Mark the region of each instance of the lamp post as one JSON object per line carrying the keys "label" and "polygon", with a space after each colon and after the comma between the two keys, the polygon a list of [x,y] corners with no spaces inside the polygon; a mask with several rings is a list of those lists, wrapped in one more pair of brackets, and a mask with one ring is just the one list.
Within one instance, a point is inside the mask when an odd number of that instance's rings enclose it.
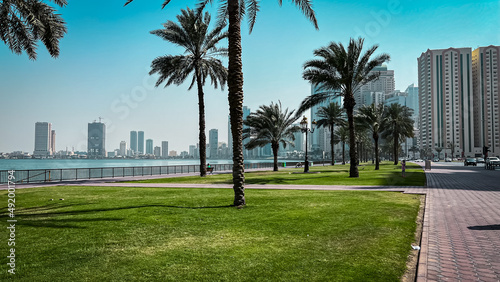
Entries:
{"label": "lamp post", "polygon": [[302,132],[305,133],[306,144],[305,145],[305,160],[304,173],[310,172],[309,171],[308,152],[307,132],[313,133],[315,128],[314,128],[316,124],[315,120],[312,121],[311,128],[308,128],[308,124],[307,117],[303,116],[303,118],[301,122],[300,123]]}

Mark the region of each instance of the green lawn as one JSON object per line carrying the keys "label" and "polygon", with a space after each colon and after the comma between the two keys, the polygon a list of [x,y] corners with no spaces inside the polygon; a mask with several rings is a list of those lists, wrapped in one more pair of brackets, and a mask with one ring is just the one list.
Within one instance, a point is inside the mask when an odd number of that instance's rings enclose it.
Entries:
{"label": "green lawn", "polygon": [[[16,275],[7,274],[8,237],[6,208],[1,208],[0,238],[4,238],[0,247],[1,281],[14,278],[20,281],[133,281],[137,280],[182,281],[397,281],[404,272],[406,260],[413,242],[420,196],[389,192],[347,191],[251,190],[246,191],[248,206],[242,209],[229,207],[233,197],[232,189],[125,188],[113,187],[49,187],[16,190]],[[7,202],[6,191],[0,191],[0,201]]]}
{"label": "green lawn", "polygon": [[[311,173],[303,174],[303,168],[282,168],[277,172],[268,171],[256,172],[245,172],[245,184],[287,184],[298,185],[302,184],[309,185],[372,185],[395,186],[425,186],[425,174],[420,165],[413,163],[407,163],[406,174],[405,178],[402,177],[401,170],[401,165],[394,166],[392,162],[383,162],[380,166],[380,170],[374,170],[375,165],[368,163],[362,163],[359,169],[360,178],[349,178],[349,165],[321,166],[314,166],[309,169]],[[150,183],[188,183],[211,184],[232,184],[232,174],[219,174],[209,175],[203,179],[198,176],[180,177],[174,177],[137,181],[131,182]]]}

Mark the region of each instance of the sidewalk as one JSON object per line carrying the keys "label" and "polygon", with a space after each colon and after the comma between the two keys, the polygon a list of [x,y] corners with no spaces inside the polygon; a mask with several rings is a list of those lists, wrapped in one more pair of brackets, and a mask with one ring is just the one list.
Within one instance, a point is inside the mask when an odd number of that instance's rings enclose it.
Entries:
{"label": "sidewalk", "polygon": [[446,164],[433,164],[432,170],[426,172],[428,188],[422,242],[422,246],[418,268],[418,274],[417,281],[500,281],[500,171],[489,171],[481,167],[452,167]]}

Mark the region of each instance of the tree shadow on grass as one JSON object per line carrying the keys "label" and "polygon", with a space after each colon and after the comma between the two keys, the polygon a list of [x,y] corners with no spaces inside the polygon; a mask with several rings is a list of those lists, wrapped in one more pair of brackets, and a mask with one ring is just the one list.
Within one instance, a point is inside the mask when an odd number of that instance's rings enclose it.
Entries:
{"label": "tree shadow on grass", "polygon": [[[208,209],[225,208],[234,207],[233,205],[213,206],[190,207],[188,206],[179,206],[156,204],[145,205],[129,206],[123,207],[101,208],[87,209],[83,210],[67,211],[57,211],[51,212],[47,210],[52,209],[81,205],[83,204],[74,204],[76,205],[66,204],[68,205],[60,206],[54,205],[47,209],[47,206],[36,207],[41,209],[45,208],[47,211],[37,213],[27,214],[23,214],[22,217],[38,217],[42,216],[44,217],[48,216],[65,215],[75,215],[92,213],[112,211],[122,210],[126,210],[143,208],[160,207],[168,208],[191,209]],[[0,218],[5,217],[9,217],[6,215],[2,215]]]}
{"label": "tree shadow on grass", "polygon": [[[84,222],[113,221],[120,221],[124,218],[100,217],[102,218],[73,218],[57,219],[57,216],[67,216],[92,214],[96,214],[102,212],[148,208],[155,207],[181,209],[206,209],[229,208],[234,207],[233,205],[215,206],[203,206],[199,207],[179,206],[155,204],[107,208],[98,208],[67,211],[55,211],[55,209],[65,208],[73,206],[84,205],[82,204],[74,204],[54,205],[49,205],[29,208],[35,211],[33,212],[35,213],[18,215],[19,221],[15,224],[20,225],[35,227],[66,228],[84,229],[88,228],[68,223]],[[8,218],[7,214],[0,216],[0,218]]]}
{"label": "tree shadow on grass", "polygon": [[70,223],[85,222],[97,222],[101,221],[105,222],[116,221],[121,221],[124,219],[118,218],[100,218],[80,219],[74,218],[76,219],[52,219],[30,220],[20,220],[15,224],[22,226],[37,227],[60,228],[84,229],[87,229],[87,227],[75,225]]}

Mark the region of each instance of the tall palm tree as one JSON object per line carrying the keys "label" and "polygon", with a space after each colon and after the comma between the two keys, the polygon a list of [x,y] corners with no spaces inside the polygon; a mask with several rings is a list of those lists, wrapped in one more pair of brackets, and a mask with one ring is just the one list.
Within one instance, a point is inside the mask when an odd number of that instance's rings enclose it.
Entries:
{"label": "tall palm tree", "polygon": [[243,139],[249,138],[249,142],[245,146],[246,149],[253,149],[257,147],[262,147],[270,143],[273,152],[274,160],[274,171],[278,171],[278,155],[279,145],[282,144],[285,149],[288,144],[293,146],[293,141],[295,140],[294,133],[300,130],[300,126],[293,126],[293,124],[298,118],[294,114],[294,110],[288,113],[288,109],[282,110],[281,102],[275,104],[273,103],[269,106],[263,105],[255,112],[250,114],[244,121],[244,125],[247,126],[243,131]]}
{"label": "tall palm tree", "polygon": [[398,152],[401,141],[405,138],[414,136],[413,127],[414,122],[412,118],[413,110],[409,107],[394,103],[387,107],[384,114],[386,121],[384,124],[384,130],[382,133],[383,138],[391,137],[394,143],[393,148],[394,166],[398,164]]}
{"label": "tall palm tree", "polygon": [[347,143],[349,139],[349,131],[347,127],[347,125],[343,125],[338,128],[337,133],[342,144],[342,164],[345,164],[345,143]]}
{"label": "tall palm tree", "polygon": [[[256,15],[260,8],[259,4],[260,0],[222,0],[219,7],[220,17],[224,21],[228,18],[228,91],[229,89],[228,97],[230,114],[231,132],[233,143],[233,179],[234,201],[233,205],[238,206],[242,206],[246,204],[244,193],[244,166],[242,137],[243,123],[243,82],[242,59],[241,30],[241,22],[245,14],[248,16],[248,20],[251,32],[256,21]],[[305,15],[314,25],[317,29],[318,27],[315,14],[312,8],[312,0],[291,0]],[[213,0],[200,0],[198,9],[201,10],[208,4],[213,2]],[[163,9],[171,0],[164,0],[162,7]],[[134,0],[127,0],[126,5]],[[277,0],[281,6],[282,0]]]}
{"label": "tall palm tree", "polygon": [[372,46],[362,53],[364,39],[360,38],[356,39],[351,38],[347,49],[340,43],[331,42],[328,46],[319,48],[314,51],[314,55],[321,58],[319,59],[307,61],[304,65],[304,69],[303,78],[310,81],[314,85],[319,85],[319,90],[325,90],[324,93],[315,94],[308,97],[302,102],[298,112],[300,113],[324,101],[332,96],[332,90],[335,96],[344,96],[344,107],[346,111],[348,119],[349,133],[350,157],[351,160],[349,177],[359,177],[359,172],[357,167],[358,155],[355,147],[356,143],[355,137],[354,116],[353,112],[355,104],[354,94],[363,85],[378,78],[379,72],[371,72],[375,67],[390,59],[389,54],[381,54],[372,58],[371,57],[377,49],[378,45]]}
{"label": "tall palm tree", "polygon": [[330,142],[332,158],[331,163],[333,165],[335,165],[334,144],[335,144],[334,133],[335,125],[342,125],[346,124],[344,117],[344,110],[338,103],[332,102],[326,106],[320,107],[317,113],[318,118],[317,123],[317,127],[328,127],[330,134]]}
{"label": "tall palm tree", "polygon": [[163,24],[164,28],[152,31],[150,32],[169,42],[182,47],[187,51],[182,55],[167,55],[158,57],[152,61],[150,75],[155,74],[160,74],[155,86],[157,87],[166,81],[165,87],[174,84],[178,85],[182,84],[191,73],[193,74],[189,90],[196,84],[198,92],[199,124],[200,162],[200,177],[206,176],[206,155],[205,114],[204,95],[203,88],[208,76],[211,80],[211,82],[216,89],[220,83],[221,88],[223,89],[227,79],[227,70],[216,56],[223,56],[227,55],[227,49],[217,47],[217,44],[223,39],[227,37],[227,32],[223,32],[224,25],[216,26],[213,30],[209,31],[209,26],[211,18],[207,11],[204,16],[191,9],[187,8],[187,10],[181,10],[181,14],[177,16],[178,24],[169,20]]}
{"label": "tall palm tree", "polygon": [[[55,58],[59,56],[59,41],[67,31],[66,24],[63,19],[56,11],[53,7],[39,0],[24,1],[18,0],[0,0],[0,39],[7,45],[10,50],[16,54],[22,54],[23,50],[31,60],[36,60],[37,56],[37,41],[41,41],[46,47],[50,55]],[[67,0],[50,0],[57,5],[63,7],[67,5]]]}
{"label": "tall palm tree", "polygon": [[358,115],[356,116],[356,120],[358,125],[367,129],[372,133],[372,137],[374,141],[375,149],[374,147],[375,157],[375,170],[379,170],[379,165],[380,161],[379,156],[379,136],[383,128],[384,122],[384,105],[380,103],[377,107],[374,103],[370,105],[364,105],[358,109]]}

